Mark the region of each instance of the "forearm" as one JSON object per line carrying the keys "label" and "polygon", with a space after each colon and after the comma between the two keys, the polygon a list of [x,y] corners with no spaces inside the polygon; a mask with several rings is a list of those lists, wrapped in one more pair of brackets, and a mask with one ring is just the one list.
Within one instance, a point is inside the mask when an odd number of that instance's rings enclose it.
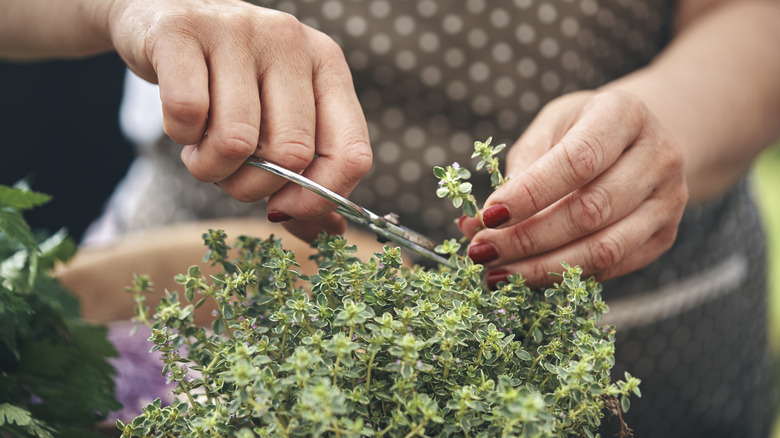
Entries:
{"label": "forearm", "polygon": [[683,150],[686,176],[692,202],[703,201],[722,193],[746,172],[757,155],[780,136],[780,38],[780,1],[735,1],[718,7],[684,27],[669,46],[649,67],[609,84],[604,88],[621,89],[639,96],[679,142]]}
{"label": "forearm", "polygon": [[82,57],[111,50],[111,43],[108,33],[108,16],[113,0],[3,0],[0,4],[0,58],[23,60]]}

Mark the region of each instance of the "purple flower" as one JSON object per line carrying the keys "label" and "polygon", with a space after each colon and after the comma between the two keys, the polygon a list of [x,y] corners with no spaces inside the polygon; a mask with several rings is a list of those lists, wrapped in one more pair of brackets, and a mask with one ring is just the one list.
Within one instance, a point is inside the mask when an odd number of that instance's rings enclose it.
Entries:
{"label": "purple flower", "polygon": [[215,317],[219,315],[219,311],[215,309],[211,311],[211,315]]}
{"label": "purple flower", "polygon": [[417,368],[421,368],[423,364],[421,360],[417,360],[417,365],[416,363]]}
{"label": "purple flower", "polygon": [[317,322],[318,320],[318,316],[316,315],[312,315],[310,319],[311,319],[311,322]]}
{"label": "purple flower", "polygon": [[458,162],[453,162],[452,166],[455,170],[459,170],[461,166],[460,165]]}

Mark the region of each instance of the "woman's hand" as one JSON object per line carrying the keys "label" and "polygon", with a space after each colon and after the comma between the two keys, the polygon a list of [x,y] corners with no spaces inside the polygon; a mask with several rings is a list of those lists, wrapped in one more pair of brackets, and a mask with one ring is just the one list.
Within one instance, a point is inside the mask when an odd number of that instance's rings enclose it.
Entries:
{"label": "woman's hand", "polygon": [[[306,26],[290,15],[262,8],[237,0],[115,0],[108,19],[111,38],[116,49],[134,72],[148,81],[159,83],[166,132],[175,142],[185,145],[180,156],[188,169],[199,180],[216,183],[237,200],[254,201],[270,196],[268,204],[269,218],[274,221],[321,218],[336,206],[320,197],[282,179],[243,163],[251,156],[261,157],[306,176],[346,197],[371,166],[371,153],[365,119],[354,91],[350,72],[339,46],[324,34]],[[324,226],[331,231],[343,230],[343,219],[331,212]]]}
{"label": "woman's hand", "polygon": [[625,92],[580,92],[564,96],[548,104],[510,150],[507,158],[506,172],[511,178],[488,198],[482,211],[484,229],[477,218],[466,218],[460,221],[460,228],[472,241],[469,247],[469,256],[489,269],[487,277],[491,287],[513,273],[521,273],[532,286],[549,285],[557,279],[549,273],[561,271],[561,261],[582,267],[585,274],[592,274],[602,281],[642,268],[657,258],[672,245],[688,197],[681,151],[676,142],[639,99]]}

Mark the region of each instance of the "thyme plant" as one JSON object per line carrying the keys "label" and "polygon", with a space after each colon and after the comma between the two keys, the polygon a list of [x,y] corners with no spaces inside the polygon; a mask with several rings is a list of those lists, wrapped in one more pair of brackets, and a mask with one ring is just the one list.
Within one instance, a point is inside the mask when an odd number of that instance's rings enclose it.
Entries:
{"label": "thyme plant", "polygon": [[[614,362],[614,329],[596,323],[607,307],[601,298],[601,286],[592,278],[582,278],[580,268],[565,265],[560,282],[545,290],[531,290],[520,275],[512,275],[493,292],[485,287],[482,266],[459,254],[461,244],[451,239],[436,249],[452,260],[456,268],[441,266],[435,269],[404,265],[399,248],[387,246],[366,262],[354,257],[355,248],[340,236],[321,235],[315,243],[318,272],[310,276],[301,274],[294,254],[284,249],[279,240],[240,236],[231,248],[223,231],[211,230],[204,234],[207,261],[223,270],[207,278],[196,265],[176,277],[183,293],[168,292],[152,314],[143,303],[152,286],[148,277],[138,276],[130,291],[135,295],[137,320],[152,327],[152,350],[163,352],[162,374],[175,383],[179,401],[169,407],[155,401],[130,423],[117,422],[123,437],[190,437],[223,436],[297,437],[310,436],[349,437],[479,436],[564,437],[595,436],[606,411],[628,410],[630,394],[639,395],[638,379],[626,374],[624,380],[613,382],[609,375]],[[436,171],[457,196],[464,193],[466,174],[452,166]],[[193,311],[209,299],[217,305],[210,329],[193,324]],[[484,161],[496,172],[492,151]]]}
{"label": "thyme plant", "polygon": [[[476,199],[471,192],[472,184],[467,181],[471,176],[471,172],[456,162],[444,168],[436,165],[433,170],[434,174],[439,180],[439,187],[436,192],[437,196],[441,198],[447,198],[451,200],[455,208],[461,208],[468,217],[475,217],[479,212]],[[502,185],[507,179],[501,173],[497,155],[507,146],[503,144],[491,146],[492,136],[484,142],[476,141],[474,145],[474,151],[471,158],[480,158],[476,165],[476,170],[486,169],[489,174],[491,186],[494,189]]]}

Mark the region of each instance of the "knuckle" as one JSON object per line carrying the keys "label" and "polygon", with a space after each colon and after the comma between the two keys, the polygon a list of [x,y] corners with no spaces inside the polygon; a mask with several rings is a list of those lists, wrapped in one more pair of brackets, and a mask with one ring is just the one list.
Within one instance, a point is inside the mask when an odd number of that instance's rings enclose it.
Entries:
{"label": "knuckle", "polygon": [[621,90],[609,90],[597,94],[591,103],[593,105],[597,105],[606,104],[620,109],[620,118],[640,119],[644,119],[649,113],[646,105],[642,99],[632,93]]}
{"label": "knuckle", "polygon": [[218,150],[220,155],[229,159],[241,159],[248,158],[256,149],[259,132],[257,128],[247,123],[237,122],[233,122],[229,127],[220,129],[220,132],[215,134]]}
{"label": "knuckle", "polygon": [[547,283],[549,272],[542,263],[532,263],[529,267],[523,270],[524,271],[519,273],[525,278],[532,284],[543,284]]}
{"label": "knuckle", "polygon": [[526,255],[531,255],[536,253],[538,249],[535,237],[525,227],[517,226],[512,229],[513,231],[510,238],[512,247],[517,254]]}
{"label": "knuckle", "polygon": [[563,149],[563,161],[561,168],[568,171],[569,183],[577,186],[589,181],[597,174],[603,165],[605,153],[603,144],[596,135],[586,134],[578,141],[567,145]]}
{"label": "knuckle", "polygon": [[187,33],[193,33],[200,18],[200,13],[196,11],[181,11],[179,12],[173,12],[161,15],[151,24],[148,33],[153,39],[146,41],[149,43],[157,41],[157,37],[162,37],[172,32],[178,33],[182,32]]}
{"label": "knuckle", "polygon": [[193,177],[199,181],[209,183],[215,182],[222,178],[217,177],[211,169],[203,165],[202,161],[186,161],[185,166]]}
{"label": "knuckle", "polygon": [[190,164],[186,164],[186,166],[191,175],[197,180],[203,182],[216,182],[212,176],[211,173],[200,167],[196,165]]}
{"label": "knuckle", "polygon": [[657,239],[659,243],[660,250],[659,255],[665,252],[670,249],[673,245],[676,239],[678,230],[677,224],[666,227],[657,233]]}
{"label": "knuckle", "polygon": [[260,32],[256,40],[266,48],[281,56],[289,56],[299,51],[302,43],[305,39],[304,25],[293,15],[277,11],[269,11],[269,15],[264,20]]}
{"label": "knuckle", "polygon": [[539,174],[535,172],[528,172],[523,175],[523,181],[518,190],[521,191],[533,207],[533,211],[536,212],[541,211],[546,205],[545,199],[550,198],[550,193],[546,192],[548,185],[544,179],[544,175]]}
{"label": "knuckle", "polygon": [[346,59],[340,46],[328,36],[323,35],[323,38],[315,38],[318,42],[314,45],[315,51],[313,58],[315,73],[317,81],[317,90],[315,90],[317,99],[330,93],[353,89],[352,74],[347,63]]}
{"label": "knuckle", "polygon": [[325,33],[317,30],[313,30],[310,34],[311,41],[314,47],[316,47],[318,53],[321,59],[326,60],[335,59],[340,61],[345,58],[341,46],[331,37]]}
{"label": "knuckle", "polygon": [[364,176],[369,172],[373,160],[372,151],[366,138],[366,133],[356,131],[349,134],[341,144],[345,145],[342,153],[344,165],[349,171],[345,176],[349,180],[345,181],[345,185],[350,186],[354,185]]}
{"label": "knuckle", "polygon": [[606,270],[614,266],[622,259],[625,252],[622,244],[617,239],[605,236],[595,241],[590,248],[590,264],[593,271],[597,272]]}
{"label": "knuckle", "polygon": [[313,135],[305,129],[297,128],[283,128],[272,134],[262,141],[260,147],[261,151],[265,151],[265,156],[272,161],[293,171],[299,172],[306,168],[314,158],[315,146],[315,140]]}
{"label": "knuckle", "polygon": [[240,202],[247,203],[253,202],[262,198],[253,193],[248,190],[239,189],[235,189],[228,192],[231,197]]}
{"label": "knuckle", "polygon": [[571,205],[570,212],[570,218],[575,227],[575,231],[581,233],[588,233],[596,230],[600,228],[610,216],[611,204],[611,198],[608,192],[604,190],[591,189],[589,190],[580,192],[575,198]]}
{"label": "knuckle", "polygon": [[195,125],[205,120],[209,106],[208,97],[187,92],[183,93],[174,92],[165,97],[163,104],[164,113],[175,121],[185,125]]}
{"label": "knuckle", "polygon": [[666,142],[661,142],[664,146],[661,153],[657,154],[662,170],[671,173],[679,175],[683,175],[684,161],[680,146],[675,142],[670,140]]}
{"label": "knuckle", "polygon": [[296,207],[295,216],[296,218],[306,220],[316,219],[321,217],[329,211],[333,210],[335,205],[326,201],[321,198],[312,198],[310,201],[302,202]]}
{"label": "knuckle", "polygon": [[303,30],[303,25],[294,15],[279,11],[269,11],[268,21],[266,24],[266,29],[274,34],[287,40],[297,39],[301,37]]}

